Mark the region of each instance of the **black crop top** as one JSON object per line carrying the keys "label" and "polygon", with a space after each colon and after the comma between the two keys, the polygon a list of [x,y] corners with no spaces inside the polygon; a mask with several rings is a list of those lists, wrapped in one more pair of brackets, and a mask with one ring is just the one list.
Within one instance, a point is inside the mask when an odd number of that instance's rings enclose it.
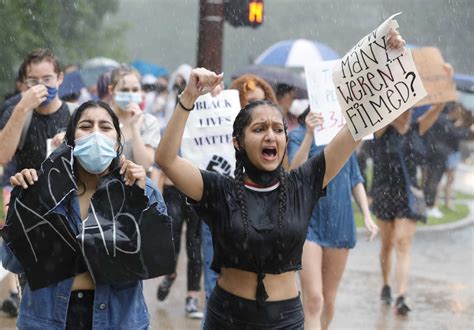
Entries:
{"label": "black crop top", "polygon": [[268,298],[263,283],[264,273],[277,274],[301,269],[302,248],[306,238],[309,221],[314,207],[317,201],[325,193],[322,187],[325,171],[325,162],[324,153],[322,152],[307,161],[296,169],[288,173],[286,183],[287,193],[286,212],[283,218],[282,239],[280,239],[280,228],[278,220],[279,202],[279,191],[282,187],[277,187],[272,190],[251,188],[247,186],[244,190],[247,201],[248,217],[249,222],[248,237],[246,241],[243,222],[236,192],[234,179],[217,173],[203,170],[201,172],[204,184],[203,198],[197,204],[198,208],[204,219],[208,224],[212,233],[214,256],[211,268],[218,273],[221,267],[232,268],[257,273],[257,303],[262,304]]}

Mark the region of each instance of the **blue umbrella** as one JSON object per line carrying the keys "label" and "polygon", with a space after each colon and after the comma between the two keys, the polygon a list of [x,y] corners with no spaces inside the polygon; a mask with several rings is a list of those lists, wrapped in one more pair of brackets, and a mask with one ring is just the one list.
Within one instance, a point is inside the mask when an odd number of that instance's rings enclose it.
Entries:
{"label": "blue umbrella", "polygon": [[140,60],[136,60],[131,63],[131,65],[143,76],[149,74],[150,74],[156,77],[164,76],[168,76],[168,72],[165,67],[160,66]]}
{"label": "blue umbrella", "polygon": [[326,45],[321,43],[312,41],[305,39],[298,39],[294,40],[289,40],[277,42],[266,50],[255,60],[255,64],[261,65],[272,66],[303,67],[307,64],[309,64],[320,61],[324,61],[338,59],[339,55],[332,49]]}
{"label": "blue umbrella", "polygon": [[73,95],[79,95],[82,88],[86,87],[85,86],[84,82],[82,80],[81,75],[79,71],[72,71],[74,72],[67,73],[64,75],[64,79],[62,84],[59,87],[58,93],[60,98],[62,99],[65,97]]}

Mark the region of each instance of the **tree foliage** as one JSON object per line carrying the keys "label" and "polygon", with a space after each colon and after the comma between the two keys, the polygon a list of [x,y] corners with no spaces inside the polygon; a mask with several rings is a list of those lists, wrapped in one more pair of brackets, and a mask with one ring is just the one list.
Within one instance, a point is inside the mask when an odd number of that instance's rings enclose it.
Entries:
{"label": "tree foliage", "polygon": [[122,32],[126,27],[122,25],[103,26],[109,15],[116,12],[119,6],[119,0],[0,0],[0,93],[4,94],[8,90],[13,88],[15,77],[19,66],[24,57],[34,48],[43,47],[50,48],[60,60],[62,65],[78,64],[89,58],[99,56],[105,56],[124,61],[126,54]]}

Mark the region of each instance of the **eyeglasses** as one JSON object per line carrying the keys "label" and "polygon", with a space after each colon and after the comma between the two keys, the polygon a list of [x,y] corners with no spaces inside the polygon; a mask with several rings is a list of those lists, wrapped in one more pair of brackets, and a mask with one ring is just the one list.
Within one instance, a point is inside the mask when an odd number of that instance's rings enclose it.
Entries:
{"label": "eyeglasses", "polygon": [[56,78],[55,76],[46,76],[39,79],[37,78],[29,78],[25,79],[25,81],[28,87],[31,87],[39,84],[43,84],[48,86],[55,82]]}

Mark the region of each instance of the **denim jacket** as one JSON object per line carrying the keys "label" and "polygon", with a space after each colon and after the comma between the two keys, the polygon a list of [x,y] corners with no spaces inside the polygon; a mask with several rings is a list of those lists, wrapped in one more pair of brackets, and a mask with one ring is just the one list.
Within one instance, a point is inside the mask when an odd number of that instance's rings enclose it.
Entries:
{"label": "denim jacket", "polygon": [[[121,285],[114,285],[106,284],[96,285],[93,312],[93,329],[146,329],[149,325],[149,319],[147,307],[144,299],[142,280]],[[69,278],[63,281],[32,292],[27,284],[24,289],[21,301],[20,312],[17,321],[17,328],[22,329],[65,329],[67,313],[71,290],[74,278]],[[74,209],[74,214],[67,214],[66,199],[58,205],[56,212],[66,215],[77,236],[82,225],[82,221],[77,215],[79,211],[79,200],[74,194],[72,205]],[[166,213],[166,206],[161,194],[151,181],[147,179],[145,192],[150,204],[157,202],[157,208],[161,213]],[[2,263],[5,268],[15,273],[22,273],[22,267],[9,248],[4,244],[2,250]]]}

